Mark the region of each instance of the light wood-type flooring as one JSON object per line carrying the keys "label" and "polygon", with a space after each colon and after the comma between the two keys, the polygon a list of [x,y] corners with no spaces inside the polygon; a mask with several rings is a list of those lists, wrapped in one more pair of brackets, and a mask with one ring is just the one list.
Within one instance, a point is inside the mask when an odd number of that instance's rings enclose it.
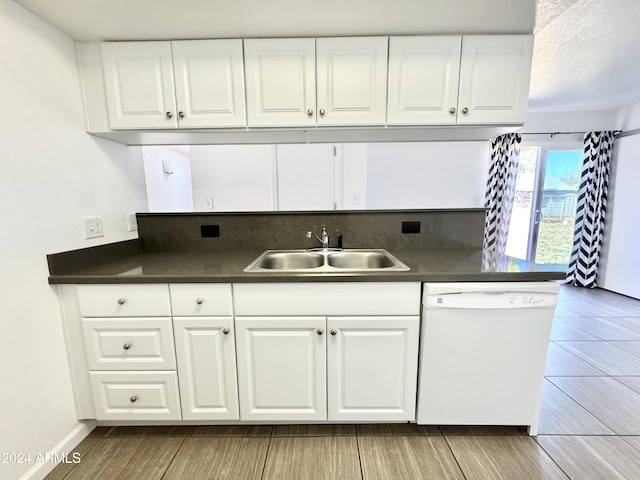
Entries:
{"label": "light wood-type flooring", "polygon": [[486,427],[418,426],[413,424],[356,425],[226,426],[168,427],[99,427],[79,445],[80,463],[59,465],[46,479],[152,480],[251,479],[277,480],[332,479],[346,480],[477,479],[507,480],[564,479],[583,480],[640,479],[640,301],[602,290],[590,290],[563,286],[551,335],[538,437],[529,437],[521,427]]}

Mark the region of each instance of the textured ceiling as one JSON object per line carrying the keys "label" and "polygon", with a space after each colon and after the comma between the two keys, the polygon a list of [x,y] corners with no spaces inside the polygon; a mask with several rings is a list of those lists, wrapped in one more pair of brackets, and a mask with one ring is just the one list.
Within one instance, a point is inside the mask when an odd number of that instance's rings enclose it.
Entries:
{"label": "textured ceiling", "polygon": [[243,0],[14,0],[75,40],[87,41],[127,39],[231,38],[271,36],[389,35],[459,33],[536,33],[529,105],[532,111],[612,110],[640,102],[640,0]]}
{"label": "textured ceiling", "polygon": [[617,109],[640,101],[640,0],[539,0],[535,31],[535,42],[529,103],[530,109],[540,111],[558,110]]}

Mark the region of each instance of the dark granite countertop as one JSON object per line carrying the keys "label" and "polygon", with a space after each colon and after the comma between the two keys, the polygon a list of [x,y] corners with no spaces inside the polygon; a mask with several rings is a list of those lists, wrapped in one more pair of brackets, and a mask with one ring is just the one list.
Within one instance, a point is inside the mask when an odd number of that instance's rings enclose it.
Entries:
{"label": "dark granite countertop", "polygon": [[[383,281],[434,282],[475,281],[536,281],[565,279],[564,270],[550,266],[533,266],[521,260],[478,249],[388,250],[409,267],[410,271],[346,273],[290,273],[280,272],[246,273],[242,270],[265,250],[209,253],[195,252],[144,252],[121,247],[119,252],[111,257],[103,253],[91,256],[95,261],[71,262],[59,262],[54,255],[49,256],[50,273],[49,284],[169,283],[261,282]],[[68,255],[73,252],[66,252],[57,256]]]}

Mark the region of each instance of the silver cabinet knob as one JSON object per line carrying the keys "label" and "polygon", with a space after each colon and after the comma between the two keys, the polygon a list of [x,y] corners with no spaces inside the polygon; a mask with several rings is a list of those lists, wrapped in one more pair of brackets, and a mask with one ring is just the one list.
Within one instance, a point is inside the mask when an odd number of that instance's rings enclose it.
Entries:
{"label": "silver cabinet knob", "polygon": [[184,118],[185,115],[183,111],[179,111],[178,114],[179,118],[182,118],[180,119]]}
{"label": "silver cabinet knob", "polygon": [[129,343],[125,343],[122,348],[125,350],[129,350],[131,348],[131,344]]}
{"label": "silver cabinet knob", "polygon": [[455,107],[451,107],[449,110],[450,114],[453,114],[451,115],[455,114],[456,110],[456,108]]}
{"label": "silver cabinet knob", "polygon": [[170,119],[170,117],[171,119],[173,115],[172,112],[166,112],[166,117]]}
{"label": "silver cabinet knob", "polygon": [[199,305],[203,304],[204,301],[203,298],[197,298],[196,301],[197,304]]}
{"label": "silver cabinet knob", "polygon": [[322,335],[324,333],[322,329],[317,329],[317,333],[318,335]]}
{"label": "silver cabinet knob", "polygon": [[464,107],[462,111],[463,114],[468,114],[469,110],[469,108],[468,107]]}
{"label": "silver cabinet knob", "polygon": [[307,114],[308,116],[312,116],[313,115],[313,111],[312,109],[308,109]]}
{"label": "silver cabinet knob", "polygon": [[135,396],[131,396],[129,400],[130,400],[131,403],[135,403],[137,400],[137,396],[133,395]]}
{"label": "silver cabinet knob", "polygon": [[333,329],[330,332],[331,335],[333,336],[337,335],[337,330]]}
{"label": "silver cabinet knob", "polygon": [[320,109],[319,112],[321,116],[324,116],[325,115],[325,111],[324,109]]}
{"label": "silver cabinet knob", "polygon": [[228,328],[224,328],[222,331],[224,335],[228,335],[230,333],[230,329]]}
{"label": "silver cabinet knob", "polygon": [[124,298],[119,298],[117,301],[118,304],[120,305],[124,305],[126,301]]}

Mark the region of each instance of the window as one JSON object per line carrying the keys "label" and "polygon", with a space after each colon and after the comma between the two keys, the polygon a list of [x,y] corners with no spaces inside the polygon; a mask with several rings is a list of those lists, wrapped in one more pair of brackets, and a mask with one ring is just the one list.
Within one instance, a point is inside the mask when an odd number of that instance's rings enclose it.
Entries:
{"label": "window", "polygon": [[515,197],[505,254],[539,264],[556,264],[565,265],[569,263],[573,241],[577,199],[582,163],[582,145],[574,144],[562,147],[526,146],[521,147],[516,184]]}

